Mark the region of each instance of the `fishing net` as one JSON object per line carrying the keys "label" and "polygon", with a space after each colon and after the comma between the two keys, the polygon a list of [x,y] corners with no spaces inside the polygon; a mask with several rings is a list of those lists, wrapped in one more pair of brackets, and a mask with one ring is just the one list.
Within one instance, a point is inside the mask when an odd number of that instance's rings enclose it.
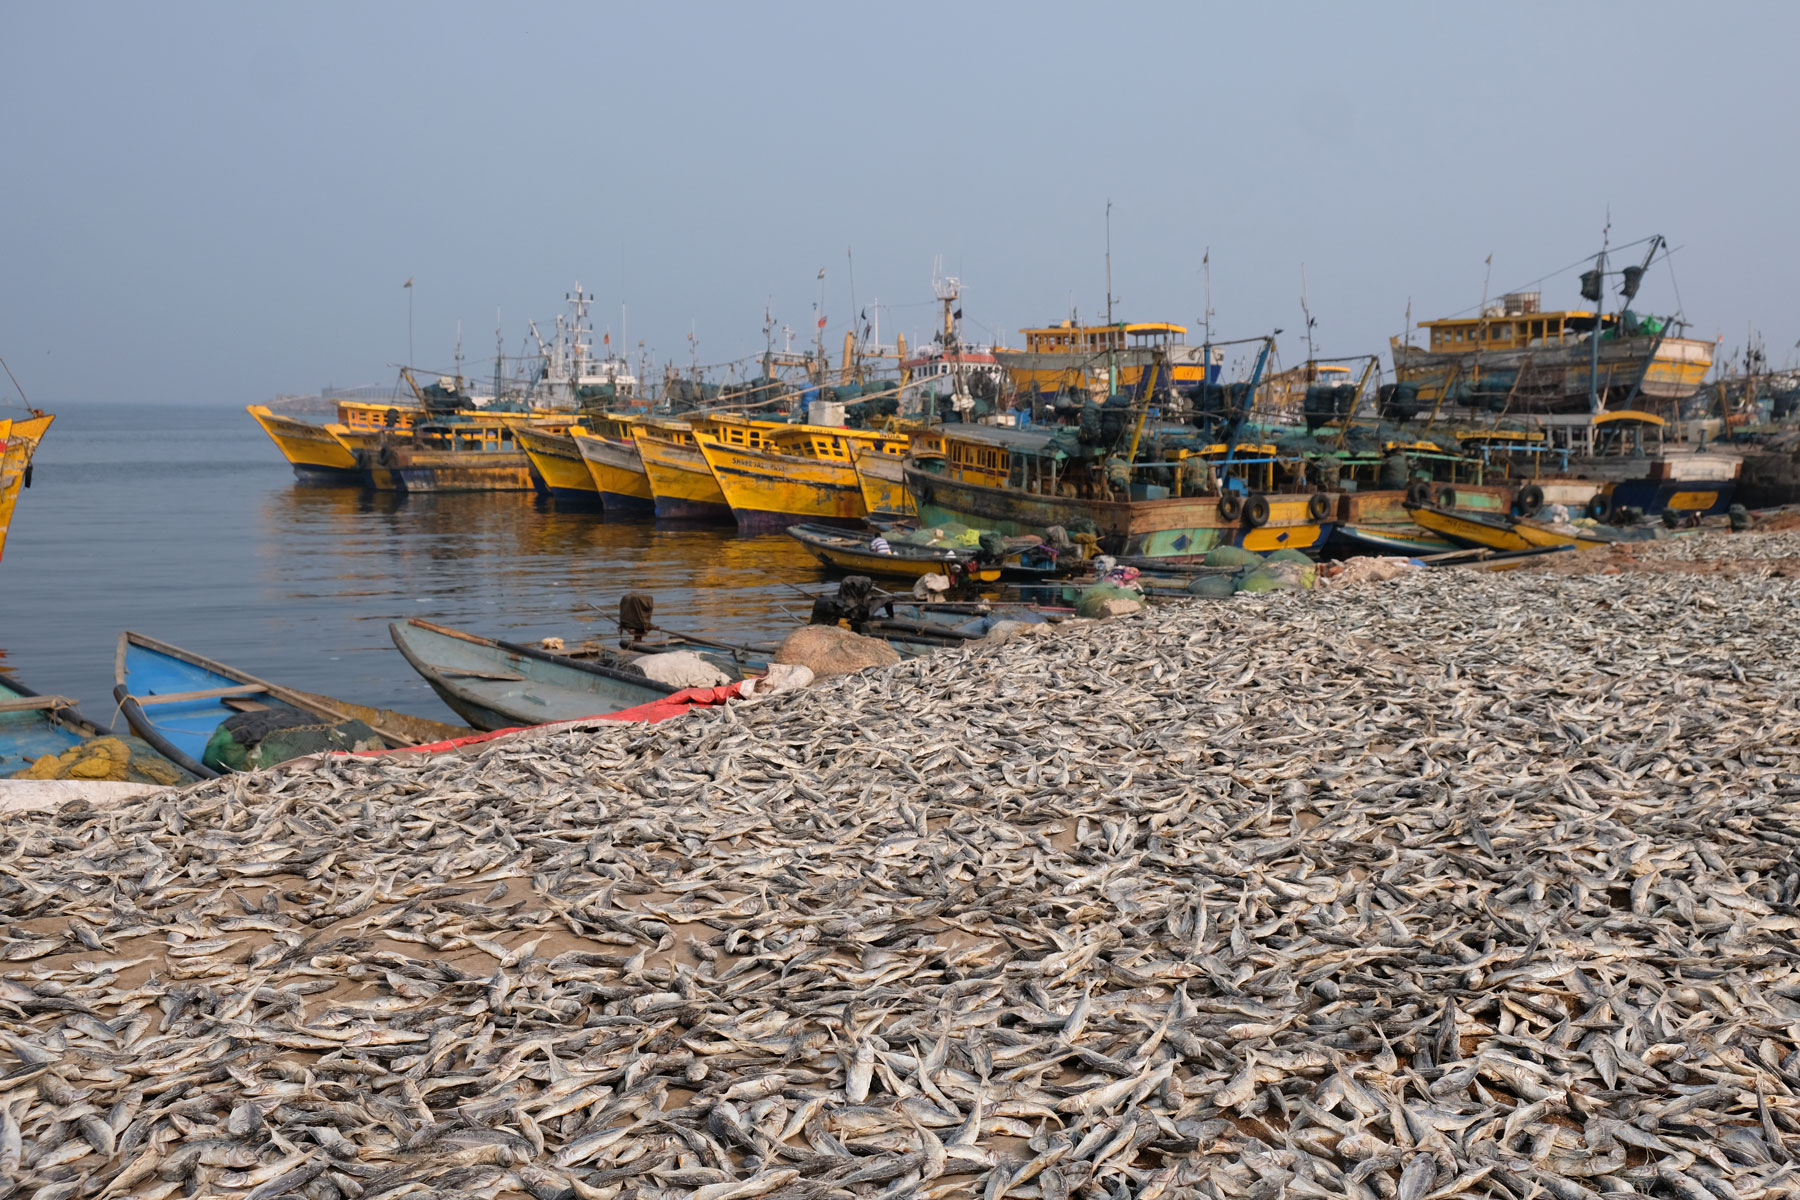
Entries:
{"label": "fishing net", "polygon": [[59,755],[45,755],[11,777],[17,779],[44,780],[74,780],[142,783],[174,786],[189,782],[188,776],[145,743],[135,738],[108,736],[82,742]]}
{"label": "fishing net", "polygon": [[302,711],[287,709],[265,709],[236,714],[219,724],[205,747],[201,764],[220,772],[260,769],[303,756],[334,751],[383,750],[384,744],[375,731],[359,719],[334,724]]}
{"label": "fishing net", "polygon": [[1221,545],[1213,548],[1207,552],[1204,561],[1205,566],[1242,566],[1259,564],[1261,560],[1257,554],[1232,545]]}

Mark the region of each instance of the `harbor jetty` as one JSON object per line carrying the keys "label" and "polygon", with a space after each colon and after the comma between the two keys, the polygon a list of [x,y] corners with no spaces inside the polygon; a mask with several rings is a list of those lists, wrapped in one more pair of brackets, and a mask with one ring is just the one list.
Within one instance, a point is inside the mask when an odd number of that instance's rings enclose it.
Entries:
{"label": "harbor jetty", "polygon": [[453,754],[340,757],[223,778],[118,804],[17,815],[0,824],[0,1174],[18,1196],[669,1197],[1512,1197],[1793,1195],[1800,1134],[1800,808],[1798,532],[1671,538],[1504,571],[1411,570],[1390,579],[1177,603],[1037,636],[981,643],[651,725],[496,739]]}

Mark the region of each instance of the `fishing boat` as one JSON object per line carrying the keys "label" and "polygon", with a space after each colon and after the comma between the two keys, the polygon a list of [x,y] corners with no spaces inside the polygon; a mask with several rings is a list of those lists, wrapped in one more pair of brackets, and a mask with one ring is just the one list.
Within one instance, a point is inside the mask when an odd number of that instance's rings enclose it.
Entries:
{"label": "fishing boat", "polygon": [[1416,524],[1460,546],[1508,551],[1570,546],[1582,550],[1599,548],[1623,542],[1654,540],[1660,531],[1650,528],[1624,530],[1569,526],[1566,531],[1542,522],[1500,513],[1461,512],[1428,505],[1413,505],[1408,507]]}
{"label": "fishing boat", "polygon": [[82,715],[72,699],[38,693],[11,675],[0,675],[0,778],[16,777],[32,769],[42,758],[66,756],[69,751],[107,739],[119,744],[111,749],[122,759],[108,775],[117,775],[118,781],[177,785],[189,782],[192,776],[136,738],[114,736]]}
{"label": "fishing boat", "polygon": [[33,460],[38,447],[55,416],[33,409],[27,418],[0,420],[0,555],[2,555],[14,514],[23,491],[31,486],[33,471]]}
{"label": "fishing boat", "polygon": [[513,432],[517,445],[526,454],[540,490],[559,502],[596,507],[603,504],[600,492],[575,441],[575,434],[583,431],[582,425],[571,425],[564,431],[518,427]]}
{"label": "fishing boat", "polygon": [[925,525],[956,523],[1010,535],[1048,536],[1053,526],[1071,532],[1092,526],[1104,550],[1110,554],[1175,559],[1202,557],[1216,546],[1233,545],[1263,553],[1286,547],[1316,554],[1330,536],[1337,499],[1329,493],[1284,493],[1276,490],[1277,448],[1271,445],[1215,444],[1169,452],[1173,457],[1139,461],[1132,452],[1110,462],[1095,456],[1071,456],[1066,433],[958,424],[914,436],[914,449],[905,466],[906,481]]}
{"label": "fishing boat", "polygon": [[[293,468],[297,478],[303,483],[360,485],[363,477],[354,453],[334,432],[332,425],[314,423],[278,414],[265,405],[249,405],[246,410],[270,438]],[[349,427],[339,423],[335,428],[346,431]]]}
{"label": "fishing boat", "polygon": [[916,508],[905,485],[904,472],[904,454],[893,453],[874,443],[856,442],[851,447],[852,461],[867,518],[872,521],[905,519],[916,515]]}
{"label": "fishing boat", "polygon": [[965,577],[983,582],[996,582],[1003,576],[999,564],[978,564],[979,548],[922,547],[895,540],[885,552],[874,549],[872,536],[865,533],[852,533],[838,527],[814,524],[799,524],[787,528],[786,533],[828,568],[848,573],[897,578],[914,579],[955,569]]}
{"label": "fishing boat", "polygon": [[602,716],[661,699],[679,690],[619,667],[581,660],[532,647],[493,640],[416,619],[390,624],[390,635],[403,656],[453,711],[482,731]]}
{"label": "fishing boat", "polygon": [[375,490],[404,492],[531,491],[540,489],[530,460],[516,438],[520,429],[562,434],[575,421],[569,417],[539,417],[499,414],[476,417],[457,414],[428,417],[404,433],[386,431],[343,438],[347,445],[352,445],[367,486]]}
{"label": "fishing boat", "polygon": [[293,710],[332,724],[357,719],[369,726],[390,749],[464,737],[471,731],[455,725],[364,706],[276,684],[149,637],[128,631],[120,635],[115,658],[115,697],[132,730],[164,756],[198,778],[213,778],[220,773],[202,762],[208,742],[221,722],[239,713],[258,710]]}
{"label": "fishing boat", "polygon": [[571,429],[571,434],[605,510],[609,512],[649,514],[655,511],[655,497],[628,419],[588,419],[580,427]]}
{"label": "fishing boat", "polygon": [[1678,336],[1684,324],[1678,317],[1641,317],[1629,308],[1648,267],[1665,247],[1662,237],[1651,237],[1644,261],[1617,272],[1622,300],[1617,313],[1602,312],[1607,268],[1604,250],[1581,278],[1581,297],[1595,308],[1543,311],[1540,291],[1509,293],[1477,315],[1420,322],[1427,344],[1415,347],[1405,336],[1391,339],[1390,346],[1398,386],[1407,391],[1407,404],[1437,410],[1446,405],[1518,413],[1591,413],[1636,406],[1640,400],[1672,409],[1699,390],[1712,363],[1713,342]]}
{"label": "fishing boat", "polygon": [[682,420],[642,420],[631,422],[632,435],[653,494],[653,511],[658,518],[732,521],[733,515],[720,484],[696,440],[700,434],[712,435],[722,446],[745,450],[765,445],[768,431],[787,427],[784,422],[758,421],[742,417],[715,415]]}
{"label": "fishing boat", "polygon": [[1081,325],[1072,320],[1048,327],[1021,329],[1027,345],[1024,350],[995,349],[993,353],[1018,395],[1027,399],[1047,399],[1063,393],[1137,389],[1158,358],[1166,360],[1176,387],[1185,389],[1218,380],[1225,354],[1221,347],[1187,345],[1185,326],[1164,322]]}
{"label": "fishing boat", "polygon": [[740,530],[758,532],[778,530],[796,522],[856,526],[868,516],[852,455],[856,450],[900,459],[907,451],[910,435],[818,425],[790,425],[766,431],[759,446],[729,444],[712,432],[695,430],[695,441],[713,474]]}
{"label": "fishing boat", "polygon": [[[1446,450],[1435,443],[1389,441],[1377,451],[1335,454],[1341,491],[1331,545],[1338,553],[1418,556],[1455,550],[1458,546],[1417,526],[1406,504],[1430,503],[1442,508],[1504,514],[1513,508],[1515,488],[1486,481],[1482,459]],[[1404,487],[1384,486],[1384,474],[1393,479],[1402,470],[1410,480]]]}

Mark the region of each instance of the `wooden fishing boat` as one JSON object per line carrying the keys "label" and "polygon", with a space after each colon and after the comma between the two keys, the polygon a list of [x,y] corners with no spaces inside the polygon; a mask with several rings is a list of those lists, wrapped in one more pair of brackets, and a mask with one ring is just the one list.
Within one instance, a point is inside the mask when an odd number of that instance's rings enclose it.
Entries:
{"label": "wooden fishing boat", "polygon": [[364,706],[271,683],[251,674],[130,631],[120,634],[115,659],[115,697],[132,730],[163,755],[198,778],[213,778],[220,773],[201,763],[208,742],[220,723],[237,713],[262,709],[292,709],[333,723],[359,719],[372,728],[391,749],[466,736],[471,731],[455,725]]}
{"label": "wooden fishing boat", "polygon": [[30,417],[0,421],[0,553],[2,555],[12,519],[23,490],[30,487],[33,457],[54,416],[33,410]]}
{"label": "wooden fishing boat", "polygon": [[655,510],[655,496],[632,433],[630,419],[607,417],[600,419],[588,418],[581,426],[570,431],[591,481],[606,512],[649,514]]}
{"label": "wooden fishing boat", "polygon": [[192,776],[136,738],[118,738],[86,718],[68,697],[40,694],[10,675],[0,675],[0,778],[18,776],[46,756],[60,756],[80,746],[111,737],[122,744],[130,757],[129,768],[120,781],[176,785],[188,782]]}
{"label": "wooden fishing boat", "polygon": [[1414,523],[1461,546],[1511,551],[1570,545],[1578,549],[1595,549],[1623,542],[1654,540],[1659,532],[1652,528],[1622,530],[1583,528],[1572,534],[1541,522],[1502,514],[1455,511],[1428,505],[1408,505]]}
{"label": "wooden fishing boat", "polygon": [[[1341,555],[1375,554],[1416,556],[1453,550],[1458,546],[1417,526],[1406,508],[1408,503],[1428,503],[1442,508],[1504,514],[1513,508],[1514,487],[1485,480],[1484,464],[1480,458],[1450,452],[1431,442],[1388,442],[1381,452],[1336,455],[1344,490],[1339,497],[1338,522],[1331,539],[1331,548]],[[1383,463],[1394,454],[1404,454],[1407,470],[1416,477],[1408,487],[1382,487]]]}
{"label": "wooden fishing boat", "polygon": [[[1070,532],[1091,524],[1108,554],[1197,560],[1219,545],[1234,545],[1263,553],[1287,547],[1315,554],[1329,538],[1337,502],[1333,494],[1275,492],[1276,447],[1212,445],[1177,459],[1130,463],[1126,487],[1113,488],[1099,459],[1067,459],[1050,432],[959,424],[916,436],[904,473],[923,524],[955,523],[1012,535],[1046,536],[1053,526]],[[1188,490],[1190,459],[1213,481]]]}
{"label": "wooden fishing boat", "polygon": [[1333,530],[1331,548],[1343,556],[1394,556],[1417,557],[1456,550],[1459,544],[1425,530],[1410,520],[1403,525],[1383,524],[1364,525],[1356,524],[1340,524]]}
{"label": "wooden fishing boat", "polygon": [[527,457],[540,489],[559,502],[596,507],[603,503],[599,490],[575,441],[575,434],[583,430],[576,424],[565,431],[519,427],[512,431],[517,444]]}
{"label": "wooden fishing boat", "polygon": [[705,520],[732,520],[732,512],[718,481],[696,441],[696,435],[704,432],[717,438],[722,445],[740,449],[763,446],[767,431],[784,427],[783,423],[717,415],[680,421],[633,421],[632,435],[654,496],[654,513],[659,518]]}
{"label": "wooden fishing boat", "polygon": [[332,426],[310,422],[277,414],[266,405],[249,405],[246,410],[272,440],[302,482],[324,484],[360,485],[363,477],[354,452],[334,433]]}
{"label": "wooden fishing boat", "polygon": [[573,421],[569,419],[496,414],[477,417],[450,416],[425,419],[405,433],[362,433],[343,440],[353,446],[367,486],[379,491],[428,492],[459,491],[531,491],[539,489],[529,458],[516,439],[519,428],[562,434]]}
{"label": "wooden fishing boat", "polygon": [[532,647],[485,638],[417,619],[392,623],[389,631],[399,651],[450,708],[482,731],[599,716],[650,703],[680,690],[615,666],[581,660]]}
{"label": "wooden fishing boat", "polygon": [[741,531],[769,532],[799,522],[854,526],[862,524],[868,514],[852,455],[857,448],[898,458],[906,453],[910,435],[818,425],[791,425],[767,432],[762,446],[732,446],[712,432],[696,430],[695,439]]}
{"label": "wooden fishing boat", "polygon": [[802,545],[826,567],[849,573],[916,580],[930,574],[942,574],[953,565],[968,573],[968,577],[984,582],[1000,581],[1001,570],[998,564],[976,564],[977,548],[929,548],[891,541],[889,551],[884,553],[872,549],[872,535],[855,533],[833,526],[803,524],[788,527],[787,534]]}
{"label": "wooden fishing boat", "polygon": [[870,443],[860,443],[852,446],[852,462],[868,519],[872,521],[900,519],[916,516],[916,506],[906,488],[904,476],[904,453],[894,453],[882,446]]}

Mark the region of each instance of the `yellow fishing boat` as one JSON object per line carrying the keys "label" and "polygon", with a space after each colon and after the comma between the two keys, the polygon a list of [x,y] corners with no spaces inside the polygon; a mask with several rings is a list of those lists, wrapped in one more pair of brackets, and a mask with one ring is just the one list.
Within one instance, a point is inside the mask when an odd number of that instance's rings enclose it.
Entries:
{"label": "yellow fishing boat", "polygon": [[872,536],[819,525],[792,525],[785,531],[825,566],[845,573],[916,580],[932,574],[953,574],[961,578],[990,582],[1000,581],[1003,573],[1000,563],[977,563],[978,552],[975,547],[930,549],[896,542],[884,550],[874,549]]}
{"label": "yellow fishing boat", "polygon": [[1652,539],[1655,531],[1647,529],[1630,533],[1592,528],[1566,533],[1544,523],[1497,513],[1458,512],[1433,506],[1408,504],[1407,509],[1416,525],[1465,547],[1511,551],[1573,546],[1577,549],[1595,549],[1621,542]]}
{"label": "yellow fishing boat", "polygon": [[21,492],[30,484],[32,461],[39,443],[55,416],[32,410],[33,415],[29,418],[0,421],[0,554],[4,551],[5,542]]}
{"label": "yellow fishing boat", "polygon": [[857,442],[852,447],[852,465],[857,477],[867,517],[878,520],[898,519],[916,515],[916,506],[906,488],[904,477],[905,449],[895,452],[892,443]]}
{"label": "yellow fishing boat", "polygon": [[727,520],[733,515],[724,494],[696,440],[698,433],[714,435],[722,445],[738,448],[761,447],[768,431],[789,428],[785,423],[753,420],[736,416],[716,415],[681,421],[653,420],[632,421],[632,434],[653,493],[655,516],[666,518]]}
{"label": "yellow fishing boat", "polygon": [[[1025,350],[994,349],[993,353],[1020,396],[1053,396],[1064,391],[1133,390],[1141,384],[1145,370],[1160,356],[1166,361],[1173,386],[1187,388],[1216,379],[1223,362],[1223,348],[1212,348],[1209,368],[1205,347],[1186,344],[1186,326],[1164,322],[1125,323],[1081,326],[1066,320],[1055,326],[1020,330],[1026,341]],[[1109,383],[1109,369],[1116,376]]]}
{"label": "yellow fishing boat", "polygon": [[[333,432],[335,426],[318,424],[276,414],[265,405],[250,405],[246,410],[272,440],[302,481],[326,483],[361,483],[361,472],[354,454]],[[348,429],[340,422],[335,428]]]}
{"label": "yellow fishing boat", "polygon": [[514,436],[519,447],[525,454],[541,488],[555,500],[598,507],[602,502],[598,488],[575,441],[574,434],[584,431],[581,425],[571,425],[562,433],[546,428],[515,427]]}
{"label": "yellow fishing boat", "polygon": [[601,501],[607,511],[650,513],[654,511],[655,498],[631,429],[629,419],[608,417],[586,421],[582,427],[570,431]]}
{"label": "yellow fishing boat", "polygon": [[769,432],[764,446],[732,446],[714,433],[695,430],[695,439],[741,530],[783,529],[799,522],[858,525],[868,514],[853,458],[854,450],[904,457],[910,442],[910,435],[812,425],[788,425]]}
{"label": "yellow fishing boat", "polygon": [[566,415],[558,419],[535,418],[521,413],[479,417],[434,417],[418,423],[407,433],[338,431],[339,439],[354,449],[367,486],[379,491],[534,491],[538,485],[529,459],[517,441],[518,430],[563,433],[575,421]]}

